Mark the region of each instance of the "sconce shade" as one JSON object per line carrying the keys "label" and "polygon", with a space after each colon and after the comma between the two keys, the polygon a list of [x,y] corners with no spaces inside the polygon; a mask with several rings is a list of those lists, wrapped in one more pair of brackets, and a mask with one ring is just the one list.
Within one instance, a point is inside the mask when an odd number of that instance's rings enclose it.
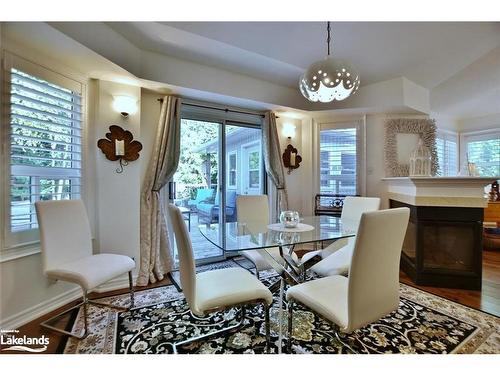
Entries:
{"label": "sconce shade", "polygon": [[126,117],[130,114],[134,114],[137,110],[137,102],[136,98],[129,96],[122,95],[118,95],[113,97],[113,107],[116,111],[121,113],[124,117]]}
{"label": "sconce shade", "polygon": [[285,123],[283,126],[282,133],[285,137],[290,138],[294,138],[296,133],[296,130],[294,125],[289,123]]}

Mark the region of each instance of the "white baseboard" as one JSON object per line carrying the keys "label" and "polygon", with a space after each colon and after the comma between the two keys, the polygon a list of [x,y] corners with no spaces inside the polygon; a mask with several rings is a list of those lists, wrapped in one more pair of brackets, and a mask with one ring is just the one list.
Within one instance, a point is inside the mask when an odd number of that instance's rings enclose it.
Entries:
{"label": "white baseboard", "polygon": [[0,321],[0,327],[3,329],[15,329],[56,309],[81,297],[82,293],[80,287],[76,287],[46,301],[42,302],[10,316]]}
{"label": "white baseboard", "polygon": [[[0,327],[3,329],[15,329],[56,309],[81,297],[82,297],[82,293],[81,288],[78,286],[72,289],[50,299],[28,308],[18,313],[12,315],[4,319],[0,320]],[[114,279],[100,286],[93,291],[100,293],[106,292],[117,289],[128,288],[129,286],[128,274]],[[135,279],[135,274],[133,278]]]}

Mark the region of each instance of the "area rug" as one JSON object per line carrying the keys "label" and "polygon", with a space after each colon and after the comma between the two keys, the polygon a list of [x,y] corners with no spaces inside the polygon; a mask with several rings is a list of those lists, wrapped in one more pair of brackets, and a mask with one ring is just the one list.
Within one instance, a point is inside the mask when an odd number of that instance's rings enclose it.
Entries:
{"label": "area rug", "polygon": [[[342,334],[337,339],[330,324],[308,310],[299,306],[294,314],[293,353],[434,353],[500,353],[500,318],[476,310],[406,285],[401,284],[400,289],[401,296],[399,309],[378,321],[348,335]],[[192,315],[181,293],[173,285],[143,291],[136,294],[136,307],[127,313],[90,307],[90,334],[83,340],[69,339],[64,353],[96,353],[149,354],[172,353],[172,343],[219,329],[236,321],[238,312],[235,308],[225,313],[216,313],[201,319]],[[247,310],[247,317],[242,328],[224,336],[178,348],[179,353],[263,353],[265,349],[264,322],[261,308],[257,306]],[[276,295],[271,312],[271,353],[277,353],[279,318],[278,299]],[[102,299],[107,302],[127,306],[128,294]],[[74,324],[74,332],[82,328],[83,321],[80,313]],[[287,317],[286,308],[282,315],[284,331],[286,332]],[[276,280],[276,275],[263,280],[268,285]]]}

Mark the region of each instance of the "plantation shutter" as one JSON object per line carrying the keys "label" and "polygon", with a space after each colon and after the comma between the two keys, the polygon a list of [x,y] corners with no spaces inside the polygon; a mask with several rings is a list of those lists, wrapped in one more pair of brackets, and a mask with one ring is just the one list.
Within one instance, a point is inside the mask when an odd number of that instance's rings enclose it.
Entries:
{"label": "plantation shutter", "polygon": [[10,129],[10,223],[12,232],[21,231],[36,228],[37,224],[34,203],[39,200],[80,199],[81,190],[82,146],[82,99],[79,91],[59,85],[61,80],[55,80],[57,84],[12,67],[9,71]]}
{"label": "plantation shutter", "polygon": [[347,195],[356,195],[358,190],[357,182],[358,178],[358,137],[356,125],[337,128],[320,129],[320,193],[325,193]]}
{"label": "plantation shutter", "polygon": [[445,176],[456,176],[458,171],[458,165],[457,161],[458,155],[458,145],[457,134],[452,132],[448,132],[438,131],[436,139],[436,145],[438,160],[440,175]]}

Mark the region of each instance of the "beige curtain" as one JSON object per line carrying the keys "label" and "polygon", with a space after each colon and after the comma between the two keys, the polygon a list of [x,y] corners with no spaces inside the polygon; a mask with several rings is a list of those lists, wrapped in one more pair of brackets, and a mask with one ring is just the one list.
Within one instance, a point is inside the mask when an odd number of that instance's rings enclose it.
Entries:
{"label": "beige curtain", "polygon": [[274,113],[270,111],[265,114],[263,125],[264,156],[264,160],[267,173],[269,177],[276,189],[277,197],[276,196],[275,217],[277,218],[282,210],[288,210],[288,200],[286,188],[284,171],[282,161],[279,138],[278,135],[276,121],[276,117]]}
{"label": "beige curtain", "polygon": [[165,274],[173,269],[173,258],[170,250],[165,208],[160,198],[160,190],[166,185],[177,169],[180,152],[180,113],[181,99],[171,96],[166,96],[163,100],[155,143],[151,158],[141,192],[141,207],[140,218],[141,222],[140,235],[140,268],[137,285],[143,286],[163,279]]}

